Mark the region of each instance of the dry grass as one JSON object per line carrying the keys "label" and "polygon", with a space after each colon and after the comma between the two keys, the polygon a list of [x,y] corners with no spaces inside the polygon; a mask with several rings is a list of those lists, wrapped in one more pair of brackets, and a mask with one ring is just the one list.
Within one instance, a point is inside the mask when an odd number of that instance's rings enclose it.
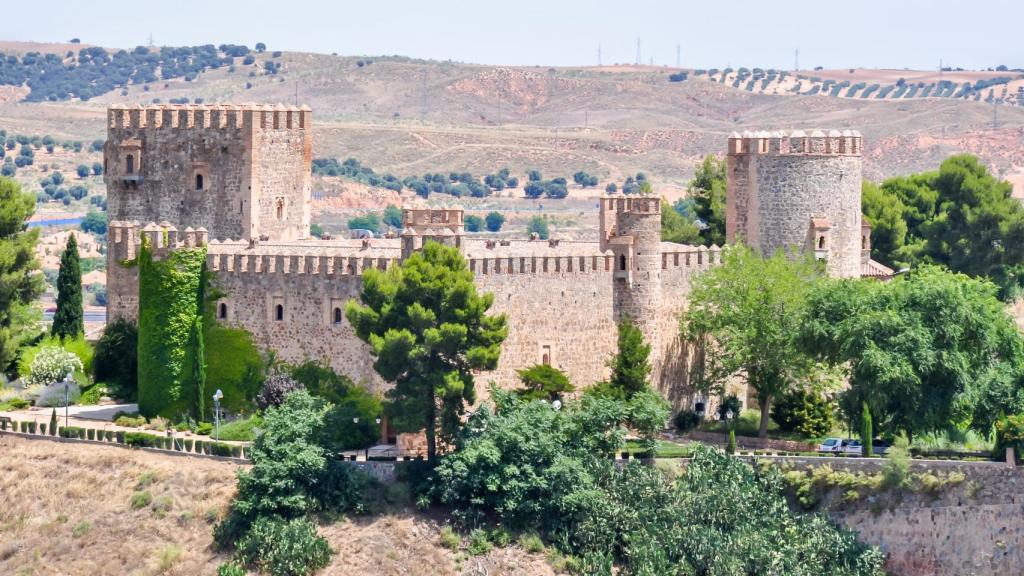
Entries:
{"label": "dry grass", "polygon": [[[202,459],[171,456],[104,446],[73,444],[0,436],[0,492],[4,498],[0,511],[0,574],[18,576],[169,575],[215,575],[217,565],[228,559],[210,549],[213,522],[226,507],[234,490],[236,465]],[[440,544],[441,517],[408,511],[342,521],[319,528],[336,552],[332,564],[320,574],[331,576],[373,574],[377,576],[499,575],[550,576],[554,574],[541,554],[530,554],[515,546],[472,557],[460,550],[450,551]],[[132,496],[141,490],[151,493],[151,502],[133,510]]]}

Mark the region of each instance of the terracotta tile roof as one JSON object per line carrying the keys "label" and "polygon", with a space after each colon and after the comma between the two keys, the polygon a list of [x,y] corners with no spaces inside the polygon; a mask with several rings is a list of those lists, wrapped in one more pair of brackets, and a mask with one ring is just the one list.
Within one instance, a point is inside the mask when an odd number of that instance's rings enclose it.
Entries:
{"label": "terracotta tile roof", "polygon": [[894,275],[895,271],[892,269],[876,261],[869,259],[866,263],[862,263],[861,268],[861,277],[890,278]]}
{"label": "terracotta tile roof", "polygon": [[811,217],[811,223],[812,227],[816,229],[826,229],[831,228],[828,218],[820,217],[822,218]]}

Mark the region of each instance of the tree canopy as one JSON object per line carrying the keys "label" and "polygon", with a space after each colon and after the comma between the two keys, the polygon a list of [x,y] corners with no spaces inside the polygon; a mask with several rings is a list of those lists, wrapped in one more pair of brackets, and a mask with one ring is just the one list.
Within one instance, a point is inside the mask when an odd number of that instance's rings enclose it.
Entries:
{"label": "tree canopy", "polygon": [[720,391],[728,379],[740,375],[757,394],[761,412],[759,436],[766,436],[771,403],[780,395],[802,385],[814,364],[799,345],[798,336],[811,287],[821,275],[819,264],[807,259],[793,260],[781,252],[764,259],[747,246],[735,245],[723,251],[723,263],[699,276],[695,281],[690,298],[690,308],[683,318],[683,330],[688,338],[707,342],[708,350],[704,386]]}
{"label": "tree canopy", "polygon": [[562,371],[547,364],[539,364],[516,371],[525,388],[518,391],[521,397],[534,400],[545,399],[551,401],[558,399],[564,394],[573,392],[575,388],[567,377]]}
{"label": "tree canopy", "polygon": [[[1012,374],[1019,374],[1024,358],[1024,343],[1018,329],[997,297],[997,287],[991,283],[926,265],[890,282],[882,283],[852,279],[823,281],[809,297],[807,321],[800,330],[807,349],[832,362],[848,366],[850,388],[842,400],[845,411],[855,419],[865,401],[869,407],[876,427],[892,432],[914,433],[941,430],[958,421],[987,434],[994,418],[1012,406],[1019,394],[1012,389]],[[985,411],[997,411],[993,414],[979,414],[974,408],[974,399],[999,393],[997,386],[1000,372],[1011,374],[1009,397],[987,403]]]}
{"label": "tree canopy", "polygon": [[661,215],[661,237],[662,241],[693,245],[702,243],[701,231],[694,221],[685,217],[666,201],[662,198]]}
{"label": "tree canopy", "polygon": [[38,231],[27,229],[27,221],[34,212],[35,198],[30,194],[22,192],[20,186],[12,179],[0,177],[0,280],[0,361],[0,369],[6,369],[15,358],[17,349],[21,342],[38,331],[39,313],[31,304],[43,291],[42,275],[38,274],[39,264],[35,257],[35,247],[38,240]]}
{"label": "tree canopy", "polygon": [[721,246],[725,244],[725,228],[727,185],[726,172],[727,164],[726,160],[710,155],[705,157],[695,173],[689,187],[689,195],[695,199],[695,214],[705,225],[700,234],[704,244]]}
{"label": "tree canopy", "polygon": [[864,213],[872,225],[872,254],[875,259],[893,267],[909,267],[926,263],[942,264],[951,270],[977,277],[988,277],[1000,287],[1003,299],[1020,295],[1024,282],[1024,206],[1012,196],[1010,183],[996,179],[974,156],[956,155],[945,159],[938,171],[885,180],[880,187],[865,185],[862,200]]}
{"label": "tree canopy", "polygon": [[493,369],[497,364],[501,345],[507,334],[505,315],[487,315],[493,301],[493,294],[477,294],[473,275],[458,249],[427,241],[422,251],[416,252],[399,265],[384,271],[372,269],[365,272],[360,301],[350,300],[346,307],[346,315],[360,338],[369,343],[375,360],[374,366],[381,377],[396,384],[386,395],[390,403],[387,410],[397,430],[408,432],[426,430],[428,457],[433,460],[436,454],[438,433],[444,441],[452,438],[467,404],[475,401],[474,371]]}

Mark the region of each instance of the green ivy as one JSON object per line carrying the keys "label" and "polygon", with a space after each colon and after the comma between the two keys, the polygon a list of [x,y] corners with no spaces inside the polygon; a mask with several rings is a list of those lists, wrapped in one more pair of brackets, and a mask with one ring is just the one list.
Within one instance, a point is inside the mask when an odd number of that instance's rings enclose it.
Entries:
{"label": "green ivy", "polygon": [[195,366],[203,362],[202,351],[196,344],[197,334],[202,328],[202,308],[200,304],[205,299],[206,247],[172,250],[163,261],[154,259],[149,244],[144,241],[137,260],[139,269],[138,367],[139,381],[139,412],[147,416],[177,417],[182,414],[201,415],[199,400],[202,396],[202,380],[196,381],[203,371]]}

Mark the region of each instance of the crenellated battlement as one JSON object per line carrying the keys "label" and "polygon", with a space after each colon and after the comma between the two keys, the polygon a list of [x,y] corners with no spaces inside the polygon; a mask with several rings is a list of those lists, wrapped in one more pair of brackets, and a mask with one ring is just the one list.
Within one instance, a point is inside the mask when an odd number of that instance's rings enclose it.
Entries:
{"label": "crenellated battlement", "polygon": [[[274,274],[334,277],[343,276],[361,276],[368,269],[386,270],[398,265],[399,257],[378,257],[355,255],[348,256],[271,253],[247,254],[243,251],[224,253],[209,253],[207,259],[208,268],[213,272],[223,274]],[[215,240],[211,245],[219,244]]]}
{"label": "crenellated battlement", "polygon": [[123,129],[160,129],[165,128],[231,130],[307,129],[312,127],[312,110],[307,106],[297,107],[280,104],[274,105],[250,104],[211,104],[207,105],[112,105],[108,110],[108,128],[112,130]]}
{"label": "crenellated battlement", "polygon": [[[538,255],[520,256],[470,257],[466,259],[470,271],[479,276],[495,275],[544,274],[614,274],[616,265],[616,255],[610,251],[603,254],[575,255]],[[686,246],[677,251],[661,253],[661,269],[667,270],[676,268],[702,270],[721,262],[721,247]]]}
{"label": "crenellated battlement", "polygon": [[162,256],[172,250],[207,246],[208,240],[208,231],[202,227],[195,229],[188,227],[180,231],[166,220],[160,223],[151,222],[143,226],[134,221],[114,221],[108,223],[109,249],[117,262],[133,260],[138,254],[144,238],[155,255]]}
{"label": "crenellated battlement", "polygon": [[790,132],[782,131],[745,131],[741,133],[733,132],[728,139],[728,155],[750,154],[767,155],[839,155],[860,156],[862,152],[862,137],[859,131],[851,130],[829,130],[827,133],[821,130],[814,130],[808,134],[798,129]]}

